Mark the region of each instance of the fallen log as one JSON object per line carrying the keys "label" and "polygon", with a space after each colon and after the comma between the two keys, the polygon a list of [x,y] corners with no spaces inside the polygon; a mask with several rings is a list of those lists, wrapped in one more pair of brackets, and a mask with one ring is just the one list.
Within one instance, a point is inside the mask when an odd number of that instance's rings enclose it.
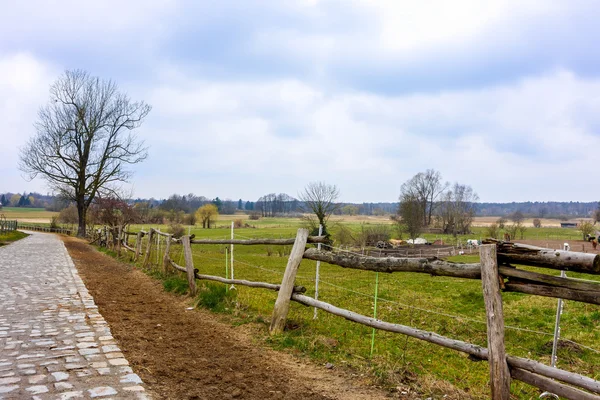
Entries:
{"label": "fallen log", "polygon": [[391,273],[394,272],[409,272],[426,273],[435,276],[443,276],[472,279],[481,279],[481,267],[479,263],[474,264],[454,263],[439,260],[435,257],[431,258],[412,258],[380,257],[362,256],[349,253],[341,253],[325,252],[312,248],[305,251],[303,257],[312,260],[325,262],[346,268],[366,270]]}

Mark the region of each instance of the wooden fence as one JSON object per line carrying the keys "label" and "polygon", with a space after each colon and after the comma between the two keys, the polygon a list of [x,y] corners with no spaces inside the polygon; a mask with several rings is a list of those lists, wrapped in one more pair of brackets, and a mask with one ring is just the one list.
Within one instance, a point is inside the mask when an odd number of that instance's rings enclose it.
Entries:
{"label": "wooden fence", "polygon": [[18,226],[18,224],[17,220],[8,220],[3,216],[5,215],[0,214],[0,233],[17,230]]}
{"label": "wooden fence", "polygon": [[19,224],[19,229],[27,230],[44,232],[51,233],[57,233],[62,234],[69,235],[73,234],[71,229],[58,228],[54,228],[45,226],[31,225],[27,225]]}
{"label": "wooden fence", "polygon": [[[136,242],[134,247],[122,239],[117,242],[118,252],[123,248],[133,253],[136,260],[143,256],[143,266],[148,265],[155,235],[167,237],[162,266],[166,272],[173,268],[186,274],[189,286],[189,295],[196,296],[196,280],[207,280],[278,291],[270,326],[271,335],[283,332],[291,301],[319,309],[357,323],[378,329],[402,334],[467,354],[474,360],[485,360],[489,361],[491,392],[491,398],[506,400],[510,398],[510,380],[515,379],[568,399],[585,400],[600,399],[600,382],[585,376],[542,364],[533,360],[509,355],[505,352],[503,309],[501,291],[515,292],[567,299],[594,304],[600,304],[600,283],[586,282],[518,269],[510,264],[515,264],[579,272],[600,275],[600,255],[548,249],[513,243],[491,240],[479,247],[481,263],[453,263],[431,258],[372,257],[351,253],[334,253],[313,248],[306,249],[307,244],[323,242],[324,237],[308,236],[308,229],[299,229],[296,238],[284,239],[217,240],[196,239],[192,236],[185,236],[176,240],[169,234],[152,229],[147,232],[118,232],[119,238],[136,235]],[[486,312],[488,344],[487,348],[408,326],[383,321],[350,311],[305,295],[305,288],[295,285],[295,278],[302,259],[320,261],[346,268],[392,273],[405,272],[425,273],[435,276],[443,276],[481,280]],[[203,244],[262,245],[293,245],[281,283],[277,284],[226,278],[203,274],[194,267],[191,246]],[[178,265],[168,254],[172,242],[180,242],[183,246],[185,266]],[[148,234],[145,253],[142,253],[142,238]]]}

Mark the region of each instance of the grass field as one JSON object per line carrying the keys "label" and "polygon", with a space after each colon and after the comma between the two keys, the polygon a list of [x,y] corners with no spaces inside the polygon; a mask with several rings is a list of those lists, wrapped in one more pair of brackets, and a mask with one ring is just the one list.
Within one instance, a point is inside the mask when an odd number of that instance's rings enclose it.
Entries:
{"label": "grass field", "polygon": [[17,220],[23,223],[28,223],[49,224],[52,217],[59,214],[57,212],[53,212],[47,211],[43,208],[4,207],[0,210],[0,214],[4,215],[7,220]]}
{"label": "grass field", "polygon": [[28,236],[28,235],[22,232],[16,231],[9,231],[5,232],[0,232],[0,246],[2,246],[13,242],[21,239]]}
{"label": "grass field", "polygon": [[[272,339],[265,334],[277,293],[238,286],[226,295],[222,285],[212,283],[202,285],[200,299],[235,316],[236,323],[259,322],[263,339],[278,348],[288,348],[323,362],[330,362],[336,365],[349,365],[391,386],[398,382],[411,382],[429,395],[437,398],[452,392],[451,398],[488,398],[488,367],[486,363],[471,362],[465,355],[400,335],[376,331],[371,354],[372,330],[320,311],[315,322],[312,309],[293,303],[288,319],[288,329],[284,335]],[[378,287],[377,318],[434,332],[486,347],[485,315],[480,281],[429,276],[415,273],[377,274],[371,272],[346,269],[323,263],[320,272],[319,298],[334,305],[367,315],[373,315],[376,280]],[[512,293],[503,293],[505,314],[507,349],[509,354],[531,358],[549,365],[556,307],[556,299]],[[559,367],[599,379],[600,347],[600,307],[567,300],[562,318],[562,337],[575,342],[562,341],[558,354]],[[238,246],[234,248],[235,278],[280,283],[291,246]],[[235,229],[235,238],[293,237],[302,221],[287,219],[262,219],[247,222],[257,227]],[[226,276],[226,254],[231,247],[222,245],[194,245],[194,263],[201,273]],[[216,229],[189,228],[197,237],[216,238],[229,238],[232,217],[221,216]],[[303,260],[296,283],[307,287],[307,295],[315,296],[315,262]],[[538,390],[514,381],[512,392],[519,398],[537,398]],[[556,228],[540,228],[541,235],[579,236],[578,231]],[[174,245],[170,256],[180,265],[184,264],[181,246]],[[184,278],[170,278],[168,285],[185,289]],[[477,262],[478,256],[462,256],[455,259],[464,262]],[[353,229],[360,229],[361,220],[343,222]],[[150,258],[153,263],[160,263],[160,256],[155,250]],[[224,304],[214,300],[215,296],[230,300]],[[573,277],[584,277],[580,274],[568,273]],[[556,270],[544,272],[557,275]],[[586,279],[599,279],[585,275]],[[157,226],[163,231],[167,226]]]}

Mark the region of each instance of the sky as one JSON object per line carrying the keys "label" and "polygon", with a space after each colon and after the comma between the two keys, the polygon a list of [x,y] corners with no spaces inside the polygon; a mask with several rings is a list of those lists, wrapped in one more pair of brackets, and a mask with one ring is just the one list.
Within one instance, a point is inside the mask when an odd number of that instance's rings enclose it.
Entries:
{"label": "sky", "polygon": [[440,171],[444,180],[471,185],[482,202],[541,201],[597,201],[600,197],[600,53],[598,49],[600,6],[596,1],[479,0],[455,1],[350,0],[178,1],[109,0],[92,2],[69,0],[15,2],[0,1],[0,192],[49,191],[43,179],[27,181],[18,167],[19,151],[33,134],[38,110],[49,100],[49,87],[65,70],[84,69],[92,75],[113,80],[134,100],[145,100],[153,109],[136,133],[150,149],[147,160],[130,168],[135,173],[127,189],[136,197],[165,198],[174,193],[249,200],[274,192],[297,196],[308,182],[321,181],[338,186],[343,202],[397,201],[402,183],[428,168]]}

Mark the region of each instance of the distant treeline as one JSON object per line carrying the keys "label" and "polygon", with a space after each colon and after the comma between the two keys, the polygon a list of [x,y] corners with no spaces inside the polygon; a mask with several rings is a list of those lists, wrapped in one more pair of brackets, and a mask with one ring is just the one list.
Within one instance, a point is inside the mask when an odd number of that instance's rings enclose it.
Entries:
{"label": "distant treeline", "polygon": [[[293,215],[304,212],[304,204],[293,197],[283,193],[277,194],[271,193],[254,200],[234,200],[228,199],[222,200],[218,197],[213,199],[192,194],[184,195],[175,194],[166,199],[131,199],[131,203],[145,203],[149,209],[157,208],[166,211],[182,211],[186,213],[192,213],[204,204],[212,203],[218,206],[220,212],[224,214],[232,214],[239,211],[259,213],[262,217]],[[590,217],[599,206],[599,202],[527,202],[493,203],[480,202],[475,204],[475,211],[477,216],[507,216],[519,211],[528,217],[547,218],[573,218]],[[4,206],[45,208],[50,211],[59,211],[68,206],[69,202],[48,194],[44,195],[39,193],[15,193],[7,192],[0,195],[0,204]],[[379,215],[396,214],[399,202],[366,202],[364,203],[343,203],[336,213],[343,215]]]}

